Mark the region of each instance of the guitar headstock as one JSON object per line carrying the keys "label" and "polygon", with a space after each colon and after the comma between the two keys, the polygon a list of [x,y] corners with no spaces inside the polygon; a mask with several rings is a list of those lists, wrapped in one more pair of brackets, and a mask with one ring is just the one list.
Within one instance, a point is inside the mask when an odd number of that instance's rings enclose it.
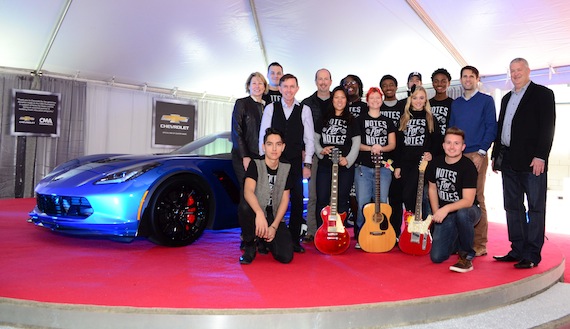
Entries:
{"label": "guitar headstock", "polygon": [[335,147],[336,148],[333,148],[331,153],[330,154],[331,160],[333,164],[337,164],[339,163],[341,154],[340,149]]}
{"label": "guitar headstock", "polygon": [[382,158],[383,158],[382,153],[378,154],[371,154],[372,163],[376,165],[381,164]]}
{"label": "guitar headstock", "polygon": [[423,157],[419,165],[419,171],[421,172],[425,172],[426,169],[428,164],[428,161],[423,159]]}

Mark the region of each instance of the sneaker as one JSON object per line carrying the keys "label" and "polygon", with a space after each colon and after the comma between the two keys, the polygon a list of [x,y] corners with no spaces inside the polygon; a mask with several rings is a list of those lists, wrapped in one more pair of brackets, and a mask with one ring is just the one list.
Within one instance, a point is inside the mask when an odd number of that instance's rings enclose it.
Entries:
{"label": "sneaker", "polygon": [[450,270],[456,272],[461,273],[465,273],[470,271],[474,269],[473,268],[472,261],[460,256],[457,262],[453,265],[449,267]]}
{"label": "sneaker", "polygon": [[361,249],[361,247],[359,243],[357,242],[355,246],[355,249]]}

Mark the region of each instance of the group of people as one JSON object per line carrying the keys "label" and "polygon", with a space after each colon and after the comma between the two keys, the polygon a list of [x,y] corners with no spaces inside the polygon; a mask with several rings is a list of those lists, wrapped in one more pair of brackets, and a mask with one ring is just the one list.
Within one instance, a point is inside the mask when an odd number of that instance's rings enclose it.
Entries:
{"label": "group of people", "polygon": [[[250,264],[258,253],[270,253],[281,263],[291,262],[294,254],[306,251],[299,241],[311,242],[322,221],[320,210],[330,204],[333,164],[339,169],[335,183],[338,213],[348,212],[351,206],[350,191],[354,186],[356,206],[354,233],[356,238],[365,222],[361,208],[372,201],[375,194],[375,164],[372,159],[381,158],[379,202],[391,204],[390,222],[399,237],[401,232],[404,210],[413,211],[418,197],[419,162],[428,161],[422,207],[424,215],[431,214],[433,221],[433,240],[430,256],[433,262],[441,263],[457,252],[458,260],[449,270],[465,273],[473,269],[473,258],[487,254],[487,216],[484,194],[485,179],[492,145],[491,167],[502,173],[504,202],[511,249],[505,256],[493,256],[498,262],[515,262],[515,268],[532,268],[538,265],[544,240],[547,166],[554,133],[555,105],[553,91],[530,81],[530,65],[524,58],[516,58],[510,62],[511,77],[514,87],[502,100],[498,122],[493,97],[478,91],[480,72],[473,66],[462,67],[460,77],[463,94],[454,100],[446,94],[451,81],[450,73],[440,67],[430,76],[436,95],[429,100],[420,72],[412,72],[408,77],[408,98],[397,100],[398,81],[391,75],[382,76],[378,87],[371,87],[365,94],[362,82],[357,75],[346,75],[331,92],[332,76],[326,68],[315,73],[316,92],[301,102],[294,99],[299,88],[296,76],[284,73],[280,63],[271,63],[268,68],[268,82],[261,73],[251,73],[245,84],[248,97],[237,99],[232,117],[233,164],[242,192],[238,215],[242,231],[242,264]],[[309,198],[306,217],[307,231],[305,237],[300,236],[303,219],[303,179],[309,179]],[[284,218],[290,202],[290,216],[287,224]]]}

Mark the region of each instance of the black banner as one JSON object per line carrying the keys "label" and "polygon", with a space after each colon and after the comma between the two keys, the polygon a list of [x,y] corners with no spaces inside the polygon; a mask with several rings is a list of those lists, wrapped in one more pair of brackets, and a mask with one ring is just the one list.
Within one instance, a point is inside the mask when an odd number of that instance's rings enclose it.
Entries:
{"label": "black banner", "polygon": [[20,136],[42,136],[59,137],[60,129],[59,120],[60,104],[61,94],[30,90],[22,90],[12,89],[12,103],[13,115],[11,119],[11,135]]}
{"label": "black banner", "polygon": [[181,146],[194,140],[195,134],[195,122],[196,106],[190,100],[174,99],[154,99],[153,116],[153,139],[152,146]]}

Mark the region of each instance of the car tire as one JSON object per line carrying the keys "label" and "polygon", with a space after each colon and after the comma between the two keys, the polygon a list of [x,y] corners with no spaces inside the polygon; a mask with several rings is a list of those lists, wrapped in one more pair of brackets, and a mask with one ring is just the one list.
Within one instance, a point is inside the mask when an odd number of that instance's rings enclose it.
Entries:
{"label": "car tire", "polygon": [[162,245],[175,247],[188,245],[192,243],[201,236],[207,225],[211,211],[210,202],[210,191],[206,184],[201,181],[198,177],[191,175],[179,175],[170,178],[161,184],[153,194],[149,207],[149,217],[151,232],[149,239],[155,243]]}

